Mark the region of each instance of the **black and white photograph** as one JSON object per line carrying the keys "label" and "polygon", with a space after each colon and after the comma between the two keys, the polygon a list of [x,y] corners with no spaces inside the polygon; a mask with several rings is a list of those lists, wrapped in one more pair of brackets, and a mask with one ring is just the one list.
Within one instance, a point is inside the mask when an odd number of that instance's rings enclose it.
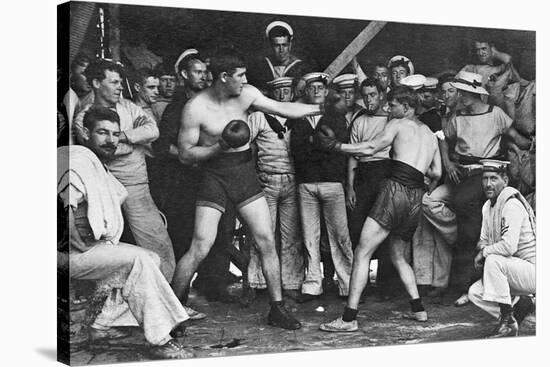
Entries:
{"label": "black and white photograph", "polygon": [[[443,23],[436,18],[399,18],[368,13],[369,4],[331,4],[327,7],[357,7],[357,11],[316,13],[251,6],[234,10],[187,1],[152,3],[72,1],[57,4],[56,184],[57,260],[57,361],[73,366],[106,365],[164,360],[205,359],[262,355],[266,364],[275,353],[318,356],[317,352],[361,349],[364,362],[373,347],[406,348],[416,363],[444,344],[475,341],[478,354],[486,343],[506,354],[505,343],[536,340],[541,330],[537,320],[537,289],[541,290],[537,244],[536,113],[539,28],[479,22],[464,25],[462,17]],[[439,365],[461,361],[475,365],[475,353],[470,358],[455,350],[455,356],[437,354]],[[375,363],[392,363],[389,348]],[[431,12],[450,12],[443,6]]]}

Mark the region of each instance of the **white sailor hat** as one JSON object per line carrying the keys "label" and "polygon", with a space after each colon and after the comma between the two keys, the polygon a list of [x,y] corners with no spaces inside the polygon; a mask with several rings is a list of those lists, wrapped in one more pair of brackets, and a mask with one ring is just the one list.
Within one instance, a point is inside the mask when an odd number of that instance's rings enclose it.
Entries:
{"label": "white sailor hat", "polygon": [[302,78],[307,86],[310,82],[321,82],[327,85],[330,77],[328,74],[321,72],[314,72],[306,74]]}
{"label": "white sailor hat", "polygon": [[348,74],[342,74],[336,77],[332,80],[332,84],[338,88],[339,89],[349,88],[355,86],[358,80],[358,78],[356,74],[346,73]]}
{"label": "white sailor hat", "polygon": [[279,77],[267,82],[266,81],[267,86],[271,89],[274,89],[284,87],[288,87],[292,86],[294,78],[290,77]]}
{"label": "white sailor hat", "polygon": [[423,85],[423,89],[432,90],[436,89],[438,84],[438,79],[433,77],[426,77],[426,80]]}
{"label": "white sailor hat", "polygon": [[509,161],[505,161],[490,159],[481,159],[480,162],[482,164],[484,173],[485,172],[506,172],[507,167],[510,163]]}
{"label": "white sailor hat", "polygon": [[419,74],[413,74],[401,79],[400,83],[403,85],[407,86],[415,90],[418,90],[422,88],[426,82],[427,78],[423,75]]}
{"label": "white sailor hat", "polygon": [[483,88],[482,83],[482,76],[478,74],[464,71],[460,71],[456,76],[454,81],[450,83],[454,88],[465,91],[477,94],[485,95],[489,95],[485,88]]}
{"label": "white sailor hat", "polygon": [[293,30],[291,26],[287,23],[282,21],[273,21],[267,26],[265,30],[265,34],[266,38],[270,38],[269,33],[276,27],[281,27],[285,29],[286,29],[289,34],[291,39],[293,38]]}
{"label": "white sailor hat", "polygon": [[405,56],[399,55],[395,55],[397,56],[394,56],[389,60],[387,66],[389,70],[393,67],[391,66],[402,65],[407,65],[409,69],[409,73],[410,75],[414,74],[414,68],[413,64],[410,59]]}
{"label": "white sailor hat", "polygon": [[179,65],[184,58],[191,55],[195,54],[199,54],[199,52],[197,49],[191,48],[189,49],[187,49],[181,53],[176,62],[174,66],[174,71],[175,69],[176,74],[178,74],[178,71]]}

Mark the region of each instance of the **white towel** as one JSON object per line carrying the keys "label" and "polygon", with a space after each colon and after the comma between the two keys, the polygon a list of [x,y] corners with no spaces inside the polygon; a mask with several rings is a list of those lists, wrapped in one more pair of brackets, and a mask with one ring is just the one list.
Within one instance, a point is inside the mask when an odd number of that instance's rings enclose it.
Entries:
{"label": "white towel", "polygon": [[95,239],[98,240],[102,239],[117,244],[123,231],[123,219],[121,209],[121,205],[127,196],[127,192],[123,185],[109,172],[95,154],[89,149],[83,146],[73,145],[58,147],[58,165],[57,170],[58,194],[64,190],[70,185],[85,196],[88,207],[87,217]]}

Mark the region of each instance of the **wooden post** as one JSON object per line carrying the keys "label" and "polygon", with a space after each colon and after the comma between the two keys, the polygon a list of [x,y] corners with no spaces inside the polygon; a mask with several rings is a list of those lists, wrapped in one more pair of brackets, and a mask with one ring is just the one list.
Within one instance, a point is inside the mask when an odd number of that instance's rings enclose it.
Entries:
{"label": "wooden post", "polygon": [[324,71],[325,73],[329,74],[331,79],[343,70],[346,66],[372,39],[384,27],[387,22],[377,21],[371,21],[365,29],[359,33],[356,37]]}
{"label": "wooden post", "polygon": [[109,25],[110,23],[109,32],[109,47],[111,52],[111,56],[112,60],[121,62],[120,39],[120,17],[119,19],[120,11],[120,6],[117,4],[109,4]]}

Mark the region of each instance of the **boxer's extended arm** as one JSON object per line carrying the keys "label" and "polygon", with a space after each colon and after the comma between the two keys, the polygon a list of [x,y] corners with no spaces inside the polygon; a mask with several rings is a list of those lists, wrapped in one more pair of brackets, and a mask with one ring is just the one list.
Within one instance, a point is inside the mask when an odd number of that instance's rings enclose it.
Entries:
{"label": "boxer's extended arm", "polygon": [[356,156],[369,156],[374,154],[384,149],[392,144],[397,134],[398,130],[398,125],[397,120],[391,120],[386,126],[383,131],[376,135],[372,140],[353,144],[343,144],[339,147],[339,151]]}
{"label": "boxer's extended arm", "polygon": [[274,114],[288,118],[295,119],[313,115],[318,115],[322,114],[322,107],[319,105],[306,104],[295,102],[278,102],[263,95],[259,90],[252,86],[248,85],[243,91],[243,94],[248,94],[251,99],[251,106],[255,109],[267,113]]}
{"label": "boxer's extended arm", "polygon": [[207,160],[219,153],[222,149],[219,143],[209,146],[198,146],[200,134],[200,121],[197,115],[192,109],[192,103],[188,103],[184,108],[180,128],[178,135],[178,142],[179,160],[185,164],[190,164]]}

